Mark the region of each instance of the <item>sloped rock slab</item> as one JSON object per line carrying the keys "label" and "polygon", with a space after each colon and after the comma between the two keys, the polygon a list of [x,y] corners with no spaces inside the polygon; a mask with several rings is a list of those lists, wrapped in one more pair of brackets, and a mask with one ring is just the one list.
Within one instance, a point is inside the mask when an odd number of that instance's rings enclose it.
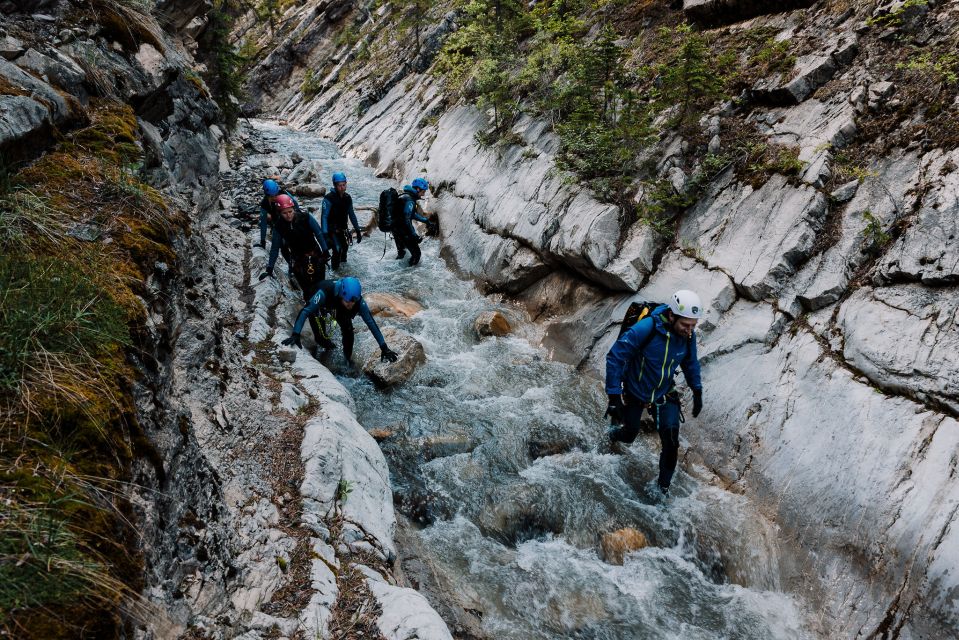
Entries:
{"label": "sloped rock slab", "polygon": [[858,42],[855,34],[844,34],[829,44],[827,48],[816,53],[800,56],[790,72],[762,79],[753,88],[751,92],[752,99],[765,104],[780,105],[794,105],[802,102],[812,95],[815,90],[830,80],[841,67],[852,61],[858,51]]}
{"label": "sloped rock slab", "polygon": [[756,191],[750,186],[733,183],[716,193],[714,197],[704,199],[689,212],[682,223],[679,234],[682,244],[693,249],[709,266],[723,270],[733,279],[741,293],[752,300],[759,300],[778,291],[785,281],[810,254],[817,234],[823,226],[827,209],[826,197],[809,186],[794,187],[789,185],[783,176],[775,175]]}
{"label": "sloped rock slab", "polygon": [[380,362],[380,350],[375,350],[364,365],[364,371],[378,387],[390,387],[408,380],[413,374],[416,368],[426,361],[425,351],[421,343],[408,333],[392,327],[388,327],[382,331],[387,344],[399,357],[396,363]]}
{"label": "sloped rock slab", "polygon": [[959,198],[959,149],[949,153],[937,155],[931,159],[926,174],[935,178],[932,188],[926,193],[916,220],[887,253],[879,268],[880,279],[884,281],[919,281],[930,285],[959,284]]}
{"label": "sloped rock slab", "polygon": [[922,399],[931,398],[948,406],[959,414],[959,369],[954,362],[959,350],[959,292],[956,288],[944,289],[929,289],[908,285],[894,287],[858,290],[844,302],[837,317],[837,324],[843,335],[843,357],[882,388],[910,394]]}

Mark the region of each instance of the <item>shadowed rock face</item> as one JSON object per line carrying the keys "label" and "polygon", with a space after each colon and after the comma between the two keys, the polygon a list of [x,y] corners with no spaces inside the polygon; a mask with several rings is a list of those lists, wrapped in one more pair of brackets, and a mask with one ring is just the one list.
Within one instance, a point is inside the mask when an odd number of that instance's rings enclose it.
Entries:
{"label": "shadowed rock face", "polygon": [[766,2],[762,0],[683,0],[682,5],[684,12],[689,19],[704,25],[715,26],[733,23],[760,15],[788,11],[813,5],[815,0],[784,0],[780,2]]}

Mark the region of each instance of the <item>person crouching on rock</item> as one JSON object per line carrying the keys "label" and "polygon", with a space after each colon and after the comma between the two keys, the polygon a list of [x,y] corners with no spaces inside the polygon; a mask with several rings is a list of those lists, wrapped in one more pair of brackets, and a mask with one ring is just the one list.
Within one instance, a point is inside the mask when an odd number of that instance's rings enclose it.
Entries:
{"label": "person crouching on rock", "polygon": [[353,206],[351,196],[347,192],[347,179],[345,173],[337,172],[332,175],[333,190],[325,195],[322,204],[321,227],[332,253],[332,260],[331,267],[335,272],[341,263],[346,263],[348,248],[352,240],[348,222],[352,224],[356,234],[356,242],[361,243],[362,235]]}
{"label": "person crouching on rock", "polygon": [[679,290],[673,294],[668,304],[659,306],[622,335],[611,347],[606,360],[606,390],[609,401],[607,412],[613,425],[608,434],[613,442],[632,443],[638,432],[643,411],[647,409],[653,418],[662,443],[659,467],[658,485],[663,494],[667,493],[677,464],[681,415],[680,401],[673,378],[677,368],[681,368],[694,397],[692,415],[697,418],[702,408],[702,387],[694,328],[703,314],[700,298],[693,291]]}
{"label": "person crouching on rock", "polygon": [[[358,279],[350,277],[339,280],[325,280],[320,282],[315,293],[299,313],[290,337],[281,342],[286,346],[295,345],[302,348],[300,336],[304,324],[308,318],[314,319],[319,315],[333,318],[340,328],[345,359],[349,365],[353,366],[352,357],[355,337],[352,320],[359,314],[376,340],[381,350],[381,362],[396,362],[399,356],[389,348],[371,313],[367,304],[361,294],[361,285]],[[327,334],[318,344],[325,349],[334,347]]]}
{"label": "person crouching on rock", "polygon": [[415,266],[420,261],[421,255],[419,244],[422,239],[416,232],[412,223],[414,219],[432,226],[431,222],[416,211],[416,203],[429,189],[429,183],[423,178],[415,178],[411,184],[403,187],[403,192],[400,196],[400,200],[403,204],[403,215],[398,217],[394,216],[392,232],[397,249],[396,259],[402,259],[405,255],[405,250],[409,249],[411,256],[408,265]]}

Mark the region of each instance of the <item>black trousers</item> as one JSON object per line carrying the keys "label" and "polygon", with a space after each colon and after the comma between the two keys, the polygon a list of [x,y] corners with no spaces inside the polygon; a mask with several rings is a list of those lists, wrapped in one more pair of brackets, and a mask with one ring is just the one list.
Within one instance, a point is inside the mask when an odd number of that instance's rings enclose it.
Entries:
{"label": "black trousers", "polygon": [[347,263],[347,256],[350,244],[350,234],[348,230],[332,230],[327,236],[327,242],[331,251],[331,266],[332,270],[337,270],[341,263]]}
{"label": "black trousers", "polygon": [[421,255],[421,250],[417,241],[409,232],[409,230],[403,227],[394,227],[393,231],[393,235],[397,250],[397,259],[404,258],[406,250],[409,250],[411,256],[409,262],[411,266],[415,265],[420,261]]}
{"label": "black trousers", "polygon": [[[294,276],[301,289],[303,295],[304,303],[308,303],[317,290],[319,282],[324,279],[325,271],[325,263],[322,269],[314,269],[314,274],[310,274],[304,269],[294,271]],[[327,331],[323,331],[319,325],[317,317],[312,315],[308,317],[308,322],[313,333],[316,344],[324,348],[331,348],[334,344],[330,341]]]}
{"label": "black trousers", "polygon": [[625,403],[623,425],[609,434],[612,440],[631,444],[635,439],[640,429],[643,412],[647,410],[653,419],[662,444],[659,465],[659,485],[665,488],[669,487],[677,465],[679,445],[679,434],[681,407],[676,399],[671,398],[660,404],[645,403],[629,393],[623,393],[623,399]]}

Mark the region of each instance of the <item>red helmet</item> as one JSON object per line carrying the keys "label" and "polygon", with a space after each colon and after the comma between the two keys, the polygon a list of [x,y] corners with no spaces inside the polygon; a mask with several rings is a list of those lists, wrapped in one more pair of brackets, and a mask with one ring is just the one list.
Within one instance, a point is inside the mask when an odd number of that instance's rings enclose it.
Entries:
{"label": "red helmet", "polygon": [[277,207],[281,209],[291,208],[295,207],[294,202],[290,196],[285,194],[281,194],[276,197],[276,203]]}

